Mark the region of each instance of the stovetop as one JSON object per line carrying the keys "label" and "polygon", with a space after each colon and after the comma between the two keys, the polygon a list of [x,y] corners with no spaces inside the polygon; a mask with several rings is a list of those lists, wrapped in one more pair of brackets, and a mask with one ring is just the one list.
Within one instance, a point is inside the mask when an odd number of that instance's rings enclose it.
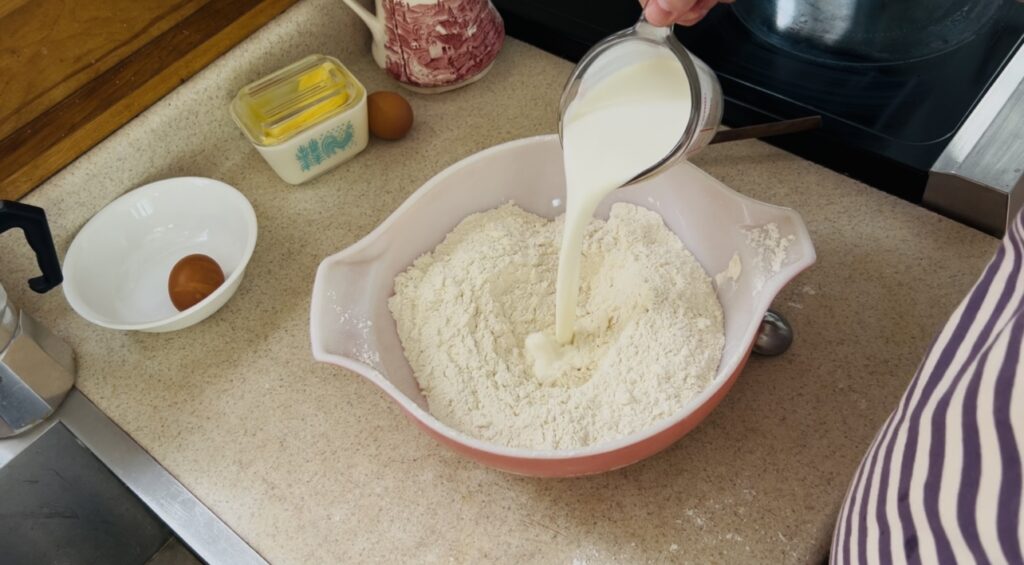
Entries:
{"label": "stovetop", "polygon": [[[724,122],[731,127],[817,114],[823,117],[823,129],[819,132],[774,138],[771,143],[912,201],[920,201],[929,169],[1007,60],[1020,46],[1024,32],[1024,5],[1014,0],[995,0],[974,22],[953,20],[948,30],[902,28],[893,14],[884,32],[845,33],[846,44],[834,37],[831,45],[770,29],[780,17],[756,19],[767,0],[758,6],[747,3],[746,7],[719,5],[697,26],[675,29],[680,41],[718,73],[726,100]],[[509,33],[574,61],[599,38],[634,23],[639,8],[631,2],[595,3],[584,0],[500,0],[495,3],[505,16]],[[866,31],[886,27],[874,22],[861,23]]]}

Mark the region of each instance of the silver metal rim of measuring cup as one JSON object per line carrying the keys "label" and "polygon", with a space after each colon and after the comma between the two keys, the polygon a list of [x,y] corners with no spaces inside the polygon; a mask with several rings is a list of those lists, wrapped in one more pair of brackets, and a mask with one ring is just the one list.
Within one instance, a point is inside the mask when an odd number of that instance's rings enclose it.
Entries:
{"label": "silver metal rim of measuring cup", "polygon": [[[634,26],[611,35],[597,44],[584,54],[568,79],[560,100],[558,129],[559,143],[563,143],[564,119],[567,108],[578,92],[582,76],[599,54],[627,40],[642,40],[647,42],[666,46],[676,55],[686,74],[691,92],[691,100],[700,102],[702,95],[698,71],[690,54],[675,37],[673,33],[674,26],[658,27],[649,23],[642,12],[640,18]],[[699,104],[694,104],[684,132],[672,150],[663,158],[628,181],[623,186],[635,184],[659,173],[675,163],[698,132],[700,113]]]}

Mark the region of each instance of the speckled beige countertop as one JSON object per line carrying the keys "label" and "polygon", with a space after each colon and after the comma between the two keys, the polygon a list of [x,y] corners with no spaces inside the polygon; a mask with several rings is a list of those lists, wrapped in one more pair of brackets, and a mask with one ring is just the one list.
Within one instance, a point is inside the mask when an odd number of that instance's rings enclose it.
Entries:
{"label": "speckled beige countertop", "polygon": [[79,355],[79,388],[270,561],[281,564],[418,561],[443,562],[814,562],[824,556],[838,505],[859,458],[913,373],[932,335],[972,283],[996,245],[996,240],[757,141],[711,146],[694,162],[736,190],[768,202],[793,207],[802,212],[817,247],[819,263],[791,285],[775,304],[796,325],[796,344],[781,358],[752,360],[731,393],[705,423],[675,446],[646,462],[601,476],[569,480],[536,480],[499,473],[462,459],[417,430],[379,391],[351,373],[312,361],[308,336],[309,293],[319,260],[364,236],[430,176],[459,159],[498,142],[554,131],[556,100],[570,64],[511,39],[488,77],[473,86],[435,97],[410,96],[417,120],[412,136],[399,143],[376,143],[344,167],[298,189],[283,184],[247,144],[225,110],[234,92],[245,83],[313,51],[339,56],[372,90],[394,86],[369,60],[367,34],[339,1],[305,0],[225,56],[25,199],[47,209],[61,254],[87,219],[119,194],[149,181],[180,175],[212,176],[236,186],[252,201],[260,222],[259,244],[239,292],[216,316],[191,329],[164,335],[115,332],[92,326],[72,313],[59,291],[37,297],[23,283],[35,269],[22,239],[12,233],[0,238],[0,280],[14,299],[71,343]]}

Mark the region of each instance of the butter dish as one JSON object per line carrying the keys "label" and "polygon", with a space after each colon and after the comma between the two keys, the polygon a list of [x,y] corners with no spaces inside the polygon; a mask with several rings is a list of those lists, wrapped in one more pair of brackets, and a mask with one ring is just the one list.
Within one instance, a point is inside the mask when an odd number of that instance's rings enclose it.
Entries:
{"label": "butter dish", "polygon": [[366,147],[368,140],[367,95],[364,87],[337,59],[322,55],[312,55],[241,88],[231,104],[232,117],[252,144],[279,176],[286,182],[297,185],[323,174],[354,157]]}

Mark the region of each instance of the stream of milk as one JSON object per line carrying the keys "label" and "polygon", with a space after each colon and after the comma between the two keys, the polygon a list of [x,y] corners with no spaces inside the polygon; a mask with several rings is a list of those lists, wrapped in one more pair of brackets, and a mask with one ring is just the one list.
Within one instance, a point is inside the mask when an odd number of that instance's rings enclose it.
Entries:
{"label": "stream of milk", "polygon": [[571,342],[573,337],[580,283],[581,250],[586,228],[599,204],[607,195],[668,155],[680,139],[690,118],[692,102],[688,80],[682,66],[672,54],[665,52],[646,58],[610,74],[595,84],[582,84],[579,97],[568,107],[563,124],[563,153],[567,190],[566,212],[557,279],[555,339],[563,346]]}

